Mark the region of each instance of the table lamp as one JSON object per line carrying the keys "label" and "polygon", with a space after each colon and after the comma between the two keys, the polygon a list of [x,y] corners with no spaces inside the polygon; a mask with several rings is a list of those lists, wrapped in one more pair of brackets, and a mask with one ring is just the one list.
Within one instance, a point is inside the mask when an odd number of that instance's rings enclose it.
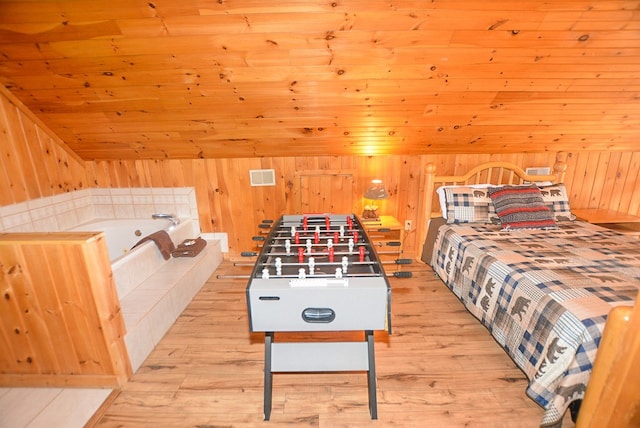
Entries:
{"label": "table lamp", "polygon": [[375,205],[375,201],[384,199],[388,198],[388,194],[383,184],[382,180],[378,179],[372,180],[370,185],[365,193],[364,197],[366,200],[370,200],[370,204],[365,205],[362,217],[366,220],[379,220],[378,206]]}

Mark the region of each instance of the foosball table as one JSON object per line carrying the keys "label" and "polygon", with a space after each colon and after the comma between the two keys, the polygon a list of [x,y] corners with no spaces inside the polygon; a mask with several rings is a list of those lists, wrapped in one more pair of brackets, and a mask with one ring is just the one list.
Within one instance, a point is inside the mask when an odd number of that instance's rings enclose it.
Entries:
{"label": "foosball table", "polygon": [[[372,419],[377,419],[374,330],[385,330],[391,334],[391,289],[380,260],[360,220],[355,215],[286,215],[269,225],[270,229],[255,263],[246,291],[251,332],[265,332],[264,395],[264,418],[269,421],[271,410],[273,373],[302,372],[367,371],[369,410]],[[315,340],[313,334],[309,334],[309,340],[276,342],[275,334],[282,332],[342,332],[359,330],[364,332],[364,341],[337,341]]]}

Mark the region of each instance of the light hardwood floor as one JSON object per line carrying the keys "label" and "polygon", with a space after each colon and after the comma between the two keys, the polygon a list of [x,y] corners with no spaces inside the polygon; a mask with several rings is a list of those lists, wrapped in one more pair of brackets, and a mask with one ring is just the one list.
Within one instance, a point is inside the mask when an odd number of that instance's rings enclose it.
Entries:
{"label": "light hardwood floor", "polygon": [[[404,267],[415,274],[409,279],[391,277],[392,293],[392,336],[380,331],[375,334],[378,404],[378,421],[369,418],[366,374],[360,373],[274,374],[273,408],[270,422],[263,422],[263,368],[264,354],[263,335],[249,333],[245,295],[246,280],[218,279],[216,275],[234,275],[248,273],[247,268],[237,267],[227,260],[214,274],[126,386],[114,396],[94,417],[88,426],[109,427],[160,426],[165,427],[264,427],[289,426],[331,427],[469,427],[538,427],[543,411],[525,395],[526,378],[494,341],[485,328],[468,313],[457,299],[427,266],[415,263]],[[574,426],[567,414],[562,427]]]}

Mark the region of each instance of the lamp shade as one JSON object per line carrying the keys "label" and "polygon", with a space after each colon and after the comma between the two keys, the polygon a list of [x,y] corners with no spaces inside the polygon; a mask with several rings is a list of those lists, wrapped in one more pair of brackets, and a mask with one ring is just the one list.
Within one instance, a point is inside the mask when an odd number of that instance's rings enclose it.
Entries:
{"label": "lamp shade", "polygon": [[382,180],[374,179],[371,183],[364,196],[364,198],[374,200],[379,200],[388,198],[388,194],[383,184]]}

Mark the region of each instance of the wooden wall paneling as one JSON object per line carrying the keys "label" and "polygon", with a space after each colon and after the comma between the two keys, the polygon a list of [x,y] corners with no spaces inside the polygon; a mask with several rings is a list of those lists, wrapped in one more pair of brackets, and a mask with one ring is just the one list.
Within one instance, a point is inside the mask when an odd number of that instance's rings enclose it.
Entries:
{"label": "wooden wall paneling", "polygon": [[6,133],[2,132],[0,135],[0,145],[6,148],[0,151],[3,155],[0,158],[0,205],[9,205],[19,201],[14,194],[12,187],[12,180],[10,180],[10,167],[6,167],[5,165],[8,161],[8,159],[4,152],[10,143],[8,140]]}
{"label": "wooden wall paneling", "polygon": [[13,162],[16,162],[21,174],[24,178],[24,184],[28,199],[38,198],[43,194],[41,189],[36,166],[33,163],[23,121],[23,116],[18,108],[12,104],[8,104],[4,103],[3,113],[7,123],[10,127],[10,137],[12,142],[11,147],[14,152]]}
{"label": "wooden wall paneling", "polygon": [[261,168],[266,169],[274,169],[275,179],[276,183],[272,190],[272,196],[268,204],[263,207],[262,217],[255,219],[259,222],[265,219],[276,220],[281,214],[288,213],[293,213],[292,187],[294,186],[293,177],[294,177],[293,164],[290,158],[285,158],[280,157],[276,158],[261,159]]}
{"label": "wooden wall paneling", "polygon": [[597,204],[593,208],[604,209],[608,208],[611,200],[617,178],[618,167],[621,156],[621,152],[610,152],[607,160],[606,171],[604,175],[601,190],[599,194]]}
{"label": "wooden wall paneling", "polygon": [[613,190],[611,201],[609,208],[618,211],[622,210],[624,194],[626,187],[627,178],[632,171],[631,166],[631,160],[632,156],[630,152],[626,152],[621,155],[618,167],[618,173],[616,176],[616,184]]}
{"label": "wooden wall paneling", "polygon": [[[2,183],[11,189],[0,197],[3,204],[22,202],[29,199],[53,195],[86,187],[84,168],[84,162],[59,139],[16,98],[2,86],[0,86],[0,109],[2,109],[0,128],[2,132],[4,156],[0,159],[0,164],[8,177]],[[16,168],[24,170],[22,177]]]}
{"label": "wooden wall paneling", "polygon": [[583,207],[584,202],[582,200],[586,197],[582,194],[582,190],[587,172],[588,156],[582,153],[573,157],[573,165],[572,172],[573,180],[571,188],[569,190],[569,199],[575,208]]}
{"label": "wooden wall paneling", "polygon": [[36,144],[35,150],[39,149],[41,166],[47,171],[47,175],[50,182],[50,194],[43,196],[52,196],[60,193],[63,186],[62,181],[60,177],[58,161],[56,154],[56,142],[51,139],[47,132],[37,126],[36,129],[37,141],[31,142]]}
{"label": "wooden wall paneling", "polygon": [[[47,167],[42,160],[44,155],[41,150],[37,125],[26,116],[21,116],[20,120],[24,137],[23,146],[29,153],[32,169],[32,174],[35,175],[38,185],[38,197],[48,196],[53,194],[53,188]],[[77,177],[78,181],[78,186],[82,187],[86,186],[86,179],[83,177]]]}
{"label": "wooden wall paneling", "polygon": [[69,154],[68,149],[63,148],[58,140],[52,137],[48,130],[38,126],[36,130],[38,138],[37,146],[34,141],[29,144],[34,144],[33,148],[34,158],[36,153],[40,154],[39,158],[34,160],[34,164],[39,168],[43,166],[46,168],[51,184],[51,193],[42,195],[43,196],[50,196],[87,187],[85,179],[84,162]]}
{"label": "wooden wall paneling", "polygon": [[634,152],[629,154],[631,158],[629,168],[625,182],[622,199],[619,208],[620,211],[632,214],[638,214],[638,201],[640,189],[640,152]]}
{"label": "wooden wall paneling", "polygon": [[140,187],[139,184],[138,170],[137,169],[136,160],[128,159],[121,162],[121,167],[125,169],[126,175],[126,179],[121,180],[122,185],[119,187]]}
{"label": "wooden wall paneling", "polygon": [[0,149],[1,150],[2,166],[5,171],[6,178],[10,191],[6,196],[14,196],[7,204],[28,200],[30,197],[25,181],[27,173],[23,169],[22,161],[17,154],[16,148],[25,143],[15,137],[19,136],[20,128],[20,123],[15,114],[12,114],[13,106],[5,100],[0,105],[2,109],[0,112],[0,132],[4,141]]}
{"label": "wooden wall paneling", "polygon": [[220,213],[218,218],[220,229],[235,232],[229,234],[229,249],[235,254],[239,254],[243,251],[245,251],[244,247],[250,243],[254,231],[247,225],[245,213],[248,205],[251,200],[249,189],[250,187],[247,169],[241,166],[242,159],[221,159],[216,162],[218,167],[215,172],[218,180],[219,206]]}
{"label": "wooden wall paneling", "polygon": [[134,180],[130,173],[136,172],[129,167],[133,164],[133,161],[125,160],[118,160],[113,163],[116,168],[114,170],[114,178],[116,183],[116,187],[120,188],[125,187],[130,187],[130,183],[134,182]]}
{"label": "wooden wall paneling", "polygon": [[[58,335],[50,330],[50,326],[40,303],[41,299],[50,298],[48,285],[43,286],[34,280],[40,273],[49,271],[49,262],[45,254],[40,251],[31,252],[29,247],[24,248],[16,248],[16,252],[21,255],[20,268],[24,270],[25,275],[19,277],[23,281],[11,281],[14,288],[17,307],[21,309],[24,328],[22,332],[28,341],[28,356],[25,362],[30,369],[25,372],[48,373],[56,373],[60,366],[54,347],[65,340],[57,341]],[[32,256],[45,256],[39,259]],[[35,270],[33,264],[38,264]]]}
{"label": "wooden wall paneling", "polygon": [[295,211],[296,214],[311,213],[323,213],[327,212],[338,213],[350,213],[353,211],[354,177],[353,171],[331,170],[308,170],[297,173],[297,183],[300,187],[300,198],[298,207]]}
{"label": "wooden wall paneling", "polygon": [[[566,187],[568,196],[570,201],[572,200],[571,196],[571,192],[573,187],[573,183],[575,168],[576,160],[577,158],[575,153],[568,153],[566,157],[566,165],[567,163],[566,173],[564,179],[564,183]],[[574,208],[579,208],[578,206]]]}
{"label": "wooden wall paneling", "polygon": [[147,167],[147,161],[135,160],[135,172],[136,170],[135,176],[137,181],[134,183],[132,183],[132,187],[150,187],[151,179],[149,175],[149,171]]}
{"label": "wooden wall paneling", "polygon": [[60,179],[60,193],[70,192],[81,189],[85,187],[84,180],[84,163],[80,164],[73,161],[71,156],[65,151],[60,149],[60,148],[56,142],[56,157]]}
{"label": "wooden wall paneling", "polygon": [[212,205],[215,204],[215,189],[217,186],[217,175],[207,173],[207,164],[214,161],[207,161],[200,159],[191,161],[193,174],[191,180],[188,184],[194,187],[195,191],[198,214],[201,231],[206,233],[210,233],[216,231],[222,232],[224,230],[216,230],[214,223],[214,216],[216,212]]}
{"label": "wooden wall paneling", "polygon": [[95,307],[96,317],[90,320],[90,331],[95,332],[94,336],[102,359],[96,370],[107,375],[114,375],[118,384],[123,385],[133,374],[129,361],[129,357],[125,342],[126,328],[116,288],[104,235],[95,235],[86,245],[71,247],[83,261],[84,270],[75,269],[82,272],[85,281],[78,284],[84,290],[88,305]]}
{"label": "wooden wall paneling", "polygon": [[163,171],[161,167],[161,161],[153,159],[146,163],[148,171],[148,175],[150,180],[149,185],[151,187],[164,187],[164,181],[168,178],[164,176]]}
{"label": "wooden wall paneling", "polygon": [[181,172],[180,179],[176,183],[176,187],[186,187],[189,183],[193,182],[193,166],[195,162],[188,160],[177,160],[178,165]]}
{"label": "wooden wall paneling", "polygon": [[398,185],[398,207],[396,217],[401,224],[406,220],[411,220],[413,224],[413,228],[409,231],[404,232],[403,252],[408,252],[411,256],[415,250],[422,247],[422,243],[418,243],[418,238],[417,231],[419,226],[418,222],[422,220],[420,209],[424,195],[421,185],[423,181],[424,167],[426,160],[421,157],[405,156],[400,159],[400,171]]}
{"label": "wooden wall paneling", "polygon": [[3,337],[8,345],[0,355],[0,366],[4,369],[0,373],[28,373],[36,367],[29,365],[33,354],[30,341],[30,337],[27,333],[28,329],[24,319],[25,315],[20,305],[21,296],[25,295],[24,284],[28,279],[23,278],[29,274],[22,269],[24,259],[17,248],[0,246],[0,250],[2,290],[3,297],[0,301],[2,309],[2,321],[0,327],[3,331]]}
{"label": "wooden wall paneling", "polygon": [[640,214],[640,172],[637,170],[640,169],[640,152],[634,152],[634,163],[636,166],[636,179],[634,184],[630,191],[630,196],[631,198],[627,212],[636,215]]}
{"label": "wooden wall paneling", "polygon": [[[52,266],[48,259],[46,248],[42,246],[22,246],[25,264],[30,261],[29,269],[24,270],[31,276],[30,280],[36,285],[37,289],[38,308],[41,312],[30,311],[31,315],[40,319],[42,324],[40,328],[46,328],[50,337],[48,343],[51,347],[51,358],[55,360],[53,364],[56,371],[44,372],[45,373],[60,373],[64,370],[74,373],[80,373],[80,366],[78,360],[73,352],[55,352],[56,349],[67,350],[73,350],[74,347],[66,318],[65,303],[58,294],[54,287],[50,286],[52,275]],[[33,263],[39,263],[38,268],[33,268]],[[54,265],[53,267],[56,271],[59,267]]]}
{"label": "wooden wall paneling", "polygon": [[597,208],[600,204],[600,200],[603,195],[603,190],[606,184],[606,178],[610,163],[612,159],[612,153],[600,152],[596,156],[592,156],[591,168],[595,168],[595,172],[591,181],[591,186],[589,198],[588,208]]}
{"label": "wooden wall paneling", "polygon": [[[599,172],[598,168],[600,159],[600,152],[587,152],[580,155],[582,159],[581,166],[585,168],[580,183],[580,189],[578,193],[579,196],[575,198],[574,203],[584,207],[588,207],[593,203],[592,199],[594,182]],[[594,179],[587,181],[587,177],[591,177]]]}
{"label": "wooden wall paneling", "polygon": [[98,187],[117,187],[117,183],[113,179],[111,172],[113,162],[97,161],[98,167],[96,170],[98,182]]}
{"label": "wooden wall paneling", "polygon": [[95,364],[104,360],[104,356],[100,355],[96,337],[92,334],[87,335],[87,332],[97,332],[90,320],[97,316],[95,306],[91,305],[91,290],[87,286],[88,278],[83,268],[84,260],[73,249],[63,245],[55,254],[47,254],[50,271],[52,275],[51,284],[67,284],[63,287],[56,288],[56,292],[63,303],[65,314],[65,318],[68,328],[67,332],[73,345],[73,349],[59,350],[63,352],[73,352],[79,363],[79,374],[86,374],[95,373],[97,368]]}
{"label": "wooden wall paneling", "polygon": [[167,165],[167,170],[169,173],[168,177],[171,181],[164,186],[166,187],[183,187],[185,182],[184,175],[182,159],[168,159],[164,161]]}
{"label": "wooden wall paneling", "polygon": [[198,213],[198,217],[200,221],[200,228],[202,232],[209,233],[213,232],[213,216],[215,213],[215,208],[212,203],[210,197],[213,193],[212,186],[209,179],[215,179],[215,175],[207,176],[206,161],[203,159],[195,159],[197,160],[188,161],[190,165],[191,174],[188,179],[187,185],[193,187],[196,193],[196,202]]}

